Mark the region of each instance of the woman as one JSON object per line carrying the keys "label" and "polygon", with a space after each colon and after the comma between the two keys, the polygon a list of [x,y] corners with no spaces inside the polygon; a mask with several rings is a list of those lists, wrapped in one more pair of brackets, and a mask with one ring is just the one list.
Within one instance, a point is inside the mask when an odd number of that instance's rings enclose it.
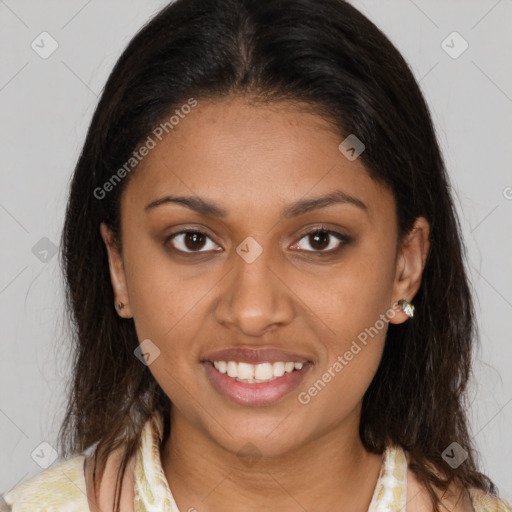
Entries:
{"label": "woman", "polygon": [[164,9],[135,36],[115,66],[97,107],[73,178],[63,234],[62,258],[76,340],[73,386],[61,432],[62,452],[68,457],[4,495],[4,509],[133,511],[316,510],[378,511],[401,510],[511,511],[510,505],[496,496],[496,486],[478,470],[464,404],[476,327],[459,226],[449,192],[448,180],[426,104],[409,68],[393,45],[370,21],[343,0],[229,0],[178,0]]}

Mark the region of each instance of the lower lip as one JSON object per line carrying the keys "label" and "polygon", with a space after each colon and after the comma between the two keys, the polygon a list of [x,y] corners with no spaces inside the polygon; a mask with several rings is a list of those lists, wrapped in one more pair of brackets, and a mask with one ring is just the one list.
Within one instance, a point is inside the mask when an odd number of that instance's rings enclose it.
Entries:
{"label": "lower lip", "polygon": [[238,381],[230,377],[226,374],[221,373],[209,362],[202,362],[203,366],[210,381],[215,389],[221,394],[243,405],[265,405],[273,403],[277,401],[298,387],[312,364],[306,362],[301,369],[288,373],[269,382],[257,383],[246,383]]}

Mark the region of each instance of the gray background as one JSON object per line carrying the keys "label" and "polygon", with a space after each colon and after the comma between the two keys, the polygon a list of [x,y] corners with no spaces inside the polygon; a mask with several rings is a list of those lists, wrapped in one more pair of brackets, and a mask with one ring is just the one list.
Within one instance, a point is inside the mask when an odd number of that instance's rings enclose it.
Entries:
{"label": "gray background", "polygon": [[[0,100],[1,126],[0,223],[2,246],[0,258],[0,324],[3,356],[0,360],[0,493],[40,471],[45,459],[49,461],[63,414],[65,385],[70,373],[69,351],[63,319],[62,282],[57,257],[51,250],[60,238],[69,179],[99,94],[113,65],[132,35],[166,2],[157,0],[87,0],[48,1],[0,0]],[[511,333],[512,325],[512,211],[511,134],[512,117],[511,0],[371,0],[353,0],[353,4],[372,19],[391,39],[411,65],[430,106],[450,174],[467,246],[472,281],[478,299],[477,306],[483,344],[477,356],[471,396],[471,425],[484,470],[493,478],[506,498],[512,499],[512,374],[509,370],[512,353]],[[30,46],[45,30],[59,43],[56,51],[44,60]],[[470,46],[457,58],[451,58],[463,48],[463,41],[449,34],[457,30]]]}

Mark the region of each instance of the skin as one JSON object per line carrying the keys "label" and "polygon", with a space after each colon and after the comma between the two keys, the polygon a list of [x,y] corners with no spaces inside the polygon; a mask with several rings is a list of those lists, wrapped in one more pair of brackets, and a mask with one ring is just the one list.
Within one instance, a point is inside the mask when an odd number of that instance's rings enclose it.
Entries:
{"label": "skin", "polygon": [[[172,402],[171,435],[162,450],[162,466],[180,510],[224,511],[228,502],[233,510],[260,511],[271,507],[284,511],[338,509],[341,502],[345,511],[367,511],[383,459],[366,451],[358,434],[362,398],[379,366],[387,328],[383,328],[306,406],[297,401],[298,392],[307,390],[349,348],[360,332],[371,326],[402,297],[412,300],[418,290],[429,247],[429,224],[421,217],[398,247],[396,205],[391,191],[369,177],[360,159],[350,161],[337,149],[342,139],[325,119],[286,103],[259,107],[237,97],[215,102],[201,102],[144,159],[123,192],[121,204],[122,253],[115,247],[110,230],[102,223],[100,231],[107,248],[115,301],[125,303],[118,315],[134,320],[139,341],[149,338],[161,352],[148,368]],[[270,345],[306,355],[314,364],[297,390],[272,404],[258,407],[238,404],[221,395],[210,385],[200,361],[207,352],[234,346],[260,347]],[[282,220],[281,210],[297,200],[322,196],[340,190],[366,204],[364,209],[349,203],[338,203]],[[215,203],[227,211],[226,217],[200,214],[174,202],[146,210],[144,206],[167,195],[196,196]],[[250,235],[264,250],[251,264],[242,259],[235,250]],[[324,248],[318,248],[308,234],[323,226],[350,237],[348,244],[327,235]],[[206,231],[205,242],[186,245],[183,235],[166,242],[166,237],[185,229]],[[248,441],[256,446],[262,457],[249,468],[236,454]],[[396,309],[391,323],[407,322],[406,314]],[[112,509],[106,491],[99,502],[103,511]],[[128,494],[122,510],[132,510]],[[108,472],[104,489],[110,490]]]}
{"label": "skin", "polygon": [[[85,476],[89,507],[91,512],[104,512],[114,510],[114,499],[115,485],[118,468],[121,462],[122,451],[120,447],[110,455],[101,483],[98,496],[94,496],[92,490],[92,478],[93,464],[90,458],[86,460]],[[407,472],[407,512],[432,512],[431,501],[426,489],[422,486],[412,471]],[[446,493],[437,492],[441,502],[440,511],[465,512],[472,512],[473,509],[469,495],[462,489],[452,486]],[[120,505],[120,511],[133,512],[134,492],[133,494],[134,481],[133,476],[135,459],[131,458],[124,477]],[[411,462],[410,454],[407,454],[407,461]],[[175,486],[173,483],[173,491]]]}

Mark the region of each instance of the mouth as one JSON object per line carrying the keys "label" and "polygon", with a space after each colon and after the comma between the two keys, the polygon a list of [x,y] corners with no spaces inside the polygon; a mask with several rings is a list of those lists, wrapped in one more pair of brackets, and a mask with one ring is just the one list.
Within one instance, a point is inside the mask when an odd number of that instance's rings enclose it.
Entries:
{"label": "mouth", "polygon": [[285,375],[296,371],[300,371],[306,362],[280,361],[272,363],[270,362],[265,362],[254,364],[244,362],[228,361],[209,361],[214,367],[218,371],[239,382],[252,383],[250,384],[259,383],[270,382]]}
{"label": "mouth", "polygon": [[213,388],[224,397],[244,405],[268,405],[276,402],[293,391],[300,383],[311,368],[313,364],[310,360],[294,361],[264,361],[253,364],[245,361],[222,360],[202,360],[202,365]]}

